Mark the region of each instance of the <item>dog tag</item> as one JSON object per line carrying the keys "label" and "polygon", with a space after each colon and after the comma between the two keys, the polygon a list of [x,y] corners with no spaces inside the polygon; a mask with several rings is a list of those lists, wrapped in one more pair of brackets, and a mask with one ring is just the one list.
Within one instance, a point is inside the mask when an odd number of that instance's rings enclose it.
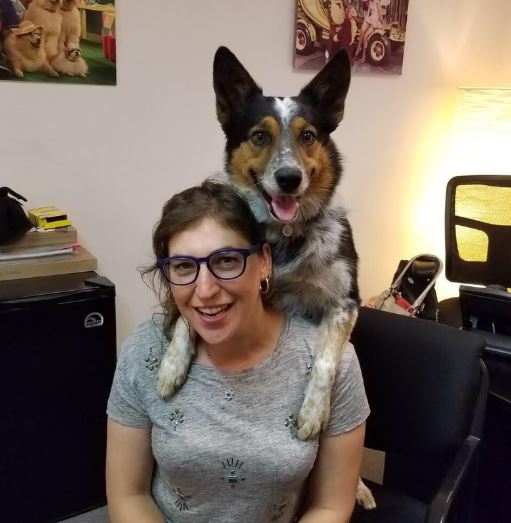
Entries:
{"label": "dog tag", "polygon": [[282,229],[282,234],[287,237],[288,237],[292,236],[293,232],[293,227],[288,224],[286,224]]}

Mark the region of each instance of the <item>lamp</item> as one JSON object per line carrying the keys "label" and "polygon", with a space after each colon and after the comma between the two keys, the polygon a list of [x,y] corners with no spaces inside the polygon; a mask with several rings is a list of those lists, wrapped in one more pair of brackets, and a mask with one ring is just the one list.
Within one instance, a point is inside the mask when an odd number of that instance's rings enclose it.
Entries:
{"label": "lamp", "polygon": [[448,163],[449,171],[458,175],[479,173],[496,174],[511,174],[511,156],[509,149],[511,142],[511,89],[477,88],[459,88],[458,93],[458,103],[454,118],[452,146]]}

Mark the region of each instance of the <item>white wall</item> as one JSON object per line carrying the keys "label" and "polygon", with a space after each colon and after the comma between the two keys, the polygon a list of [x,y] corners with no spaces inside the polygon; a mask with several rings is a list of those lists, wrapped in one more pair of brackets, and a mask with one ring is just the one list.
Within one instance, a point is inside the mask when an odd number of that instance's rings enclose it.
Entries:
{"label": "white wall", "polygon": [[[188,2],[184,0],[150,0],[142,1],[118,1],[118,86],[114,88],[35,84],[2,83],[1,137],[0,141],[1,185],[8,185],[29,198],[29,208],[53,203],[67,210],[78,230],[81,242],[99,258],[99,271],[117,285],[118,331],[120,339],[149,314],[156,300],[140,280],[135,267],[149,262],[151,230],[167,197],[223,167],[223,137],[215,117],[211,73],[213,55],[218,45],[228,45],[270,95],[294,95],[313,74],[292,71],[295,0],[217,0],[213,2]],[[410,0],[403,75],[394,77],[354,77],[349,95],[345,119],[333,137],[344,154],[346,171],[342,186],[342,197],[351,214],[360,260],[360,284],[364,299],[382,290],[389,282],[399,259],[421,252],[443,253],[443,212],[445,183],[454,173],[444,173],[440,167],[456,86],[511,86],[511,38],[508,31],[511,14],[510,0]]]}

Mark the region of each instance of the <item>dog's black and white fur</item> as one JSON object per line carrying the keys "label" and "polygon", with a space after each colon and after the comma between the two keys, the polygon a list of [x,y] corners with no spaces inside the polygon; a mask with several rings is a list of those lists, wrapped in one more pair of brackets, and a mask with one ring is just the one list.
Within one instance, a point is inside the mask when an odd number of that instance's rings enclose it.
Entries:
{"label": "dog's black and white fur", "polygon": [[[330,136],[343,118],[344,105],[350,82],[351,65],[347,54],[343,50],[329,62],[295,98],[266,97],[236,57],[224,46],[216,52],[214,63],[214,83],[218,118],[226,137],[226,171],[230,181],[246,199],[258,221],[266,225],[266,237],[271,247],[273,263],[272,298],[274,306],[290,313],[303,315],[318,321],[320,325],[315,360],[298,419],[298,438],[303,439],[314,438],[329,420],[331,390],[344,347],[348,343],[358,312],[357,256],[350,226],[343,208],[334,204],[332,200],[342,173],[339,154]],[[187,328],[183,320],[178,320],[173,340],[160,365],[158,389],[165,398],[184,382],[193,353]],[[374,507],[374,498],[360,481],[356,499],[367,508]]]}

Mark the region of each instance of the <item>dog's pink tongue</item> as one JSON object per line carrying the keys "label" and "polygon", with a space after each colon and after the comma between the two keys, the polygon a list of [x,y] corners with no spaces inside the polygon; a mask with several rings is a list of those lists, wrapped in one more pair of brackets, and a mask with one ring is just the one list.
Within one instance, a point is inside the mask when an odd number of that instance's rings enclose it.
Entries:
{"label": "dog's pink tongue", "polygon": [[277,196],[272,199],[271,205],[274,213],[279,220],[284,221],[290,221],[294,219],[296,215],[299,204],[295,198],[291,196]]}

